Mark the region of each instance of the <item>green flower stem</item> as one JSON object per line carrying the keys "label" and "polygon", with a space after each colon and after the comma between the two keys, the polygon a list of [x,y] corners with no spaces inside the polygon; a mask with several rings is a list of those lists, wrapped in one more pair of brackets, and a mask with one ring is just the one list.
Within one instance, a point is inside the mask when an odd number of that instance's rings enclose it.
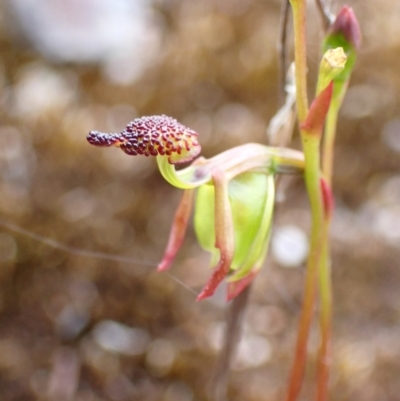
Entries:
{"label": "green flower stem", "polygon": [[[307,266],[303,304],[299,325],[294,361],[290,377],[286,401],[294,401],[298,398],[301,388],[305,369],[308,339],[315,305],[318,271],[320,264],[323,245],[321,234],[324,222],[324,210],[320,184],[320,135],[301,129],[301,135],[305,159],[305,180],[311,206],[312,224],[310,244],[310,251]],[[306,119],[308,113],[307,86],[306,71],[307,73],[305,32],[306,24],[306,0],[291,0],[293,13],[294,29],[296,76],[296,103],[300,127]]]}
{"label": "green flower stem", "polygon": [[174,165],[170,164],[167,157],[163,156],[157,156],[157,161],[159,169],[166,181],[177,188],[186,189],[196,188],[211,181],[213,172],[219,169],[225,171],[225,177],[228,181],[240,174],[246,172],[258,172],[267,174],[274,173],[301,173],[304,169],[304,158],[303,153],[292,149],[273,147],[269,147],[259,144],[251,143],[230,149],[210,159],[200,158],[198,159],[188,167],[181,170],[176,170]]}
{"label": "green flower stem", "polygon": [[[319,321],[321,336],[317,359],[317,384],[316,401],[325,401],[328,396],[329,370],[331,363],[332,322],[333,298],[332,291],[331,266],[329,247],[329,233],[331,220],[328,216],[324,221],[323,238],[323,248],[319,272],[320,310]],[[324,135],[322,168],[324,177],[328,185],[331,186],[334,155],[334,142],[335,138],[338,114],[341,103],[338,99],[337,94],[337,87],[334,86],[334,91],[326,120]]]}
{"label": "green flower stem", "polygon": [[[339,110],[346,92],[351,74],[356,60],[356,54],[361,42],[361,35],[359,26],[356,18],[351,8],[344,6],[340,11],[332,25],[330,31],[325,39],[324,46],[325,50],[341,47],[346,55],[346,62],[343,71],[334,78],[334,85],[332,98],[325,124],[325,128],[323,150],[323,159],[322,170],[327,188],[331,187],[332,180],[334,153],[334,144]],[[321,342],[318,355],[317,370],[317,401],[324,401],[327,399],[329,372],[331,340],[332,300],[332,289],[328,241],[329,231],[331,220],[331,213],[328,213],[325,220],[324,227],[324,246],[322,258],[320,266],[320,286],[321,308],[320,314]]]}
{"label": "green flower stem", "polygon": [[176,171],[175,166],[170,164],[167,157],[158,155],[157,158],[157,162],[160,172],[165,180],[175,187],[182,189],[192,189],[206,183],[212,179],[210,174],[196,180],[193,179],[196,169],[194,165],[192,165],[180,171]]}
{"label": "green flower stem", "polygon": [[[317,392],[316,397],[317,401],[326,401],[328,394],[329,370],[331,362],[332,320],[333,300],[332,289],[331,266],[329,247],[329,234],[331,222],[331,216],[326,216],[324,224],[323,237],[324,235],[324,245],[319,272],[320,303],[320,312],[319,321],[321,333],[321,341],[317,358]],[[334,152],[334,145],[336,133],[338,116],[341,105],[348,86],[348,80],[342,81],[337,79],[334,84],[332,97],[325,124],[323,148],[322,173],[328,186],[331,187],[332,183]]]}
{"label": "green flower stem", "polygon": [[[333,301],[331,271],[331,265],[328,241],[331,221],[331,216],[326,216],[324,224],[324,245],[319,272],[320,302],[320,314],[319,321],[321,333],[321,341],[318,353],[317,362],[317,392],[316,397],[317,401],[323,401],[327,399],[329,376],[329,370],[331,362],[332,320]],[[336,133],[338,115],[347,87],[347,83],[337,82],[334,86],[333,93],[325,124],[323,150],[322,170],[325,180],[330,188],[332,184],[332,180],[334,153],[334,144]]]}
{"label": "green flower stem", "polygon": [[306,162],[305,177],[306,185],[310,200],[312,219],[312,224],[309,255],[307,265],[303,303],[302,311],[300,317],[295,354],[295,358],[291,373],[287,398],[286,401],[294,401],[297,399],[301,389],[305,369],[307,350],[307,345],[311,323],[313,317],[316,293],[318,270],[320,263],[322,251],[322,242],[321,231],[323,224],[324,209],[320,190],[319,157],[319,153],[320,137],[303,131],[301,133]]}
{"label": "green flower stem", "polygon": [[317,382],[316,401],[327,401],[328,393],[329,371],[331,363],[331,351],[332,329],[332,292],[331,271],[329,251],[329,238],[330,218],[326,218],[324,224],[322,241],[323,245],[319,273],[320,307],[320,315],[319,320],[321,335],[321,340],[317,360]]}
{"label": "green flower stem", "polygon": [[347,89],[347,84],[341,84],[339,83],[334,85],[334,90],[331,102],[326,121],[324,136],[323,149],[322,171],[327,183],[331,186],[332,177],[333,171],[334,149],[334,143],[336,134],[337,122],[339,110],[341,106],[344,95]]}

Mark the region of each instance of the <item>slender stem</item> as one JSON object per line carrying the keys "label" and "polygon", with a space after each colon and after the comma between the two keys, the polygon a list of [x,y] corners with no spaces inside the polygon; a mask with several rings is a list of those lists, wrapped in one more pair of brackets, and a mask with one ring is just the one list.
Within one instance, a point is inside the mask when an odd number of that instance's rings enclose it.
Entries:
{"label": "slender stem", "polygon": [[[320,301],[321,300],[319,321],[321,333],[321,341],[317,359],[317,380],[316,401],[327,401],[329,378],[329,370],[331,362],[332,320],[333,298],[332,294],[331,263],[329,253],[329,231],[332,218],[328,217],[324,221],[323,240],[324,247],[320,265],[319,274]],[[347,83],[334,85],[334,90],[326,120],[324,135],[323,151],[322,170],[327,185],[331,188],[332,182],[334,151],[334,144],[339,110],[345,93],[347,88]]]}
{"label": "slender stem", "polygon": [[[328,396],[329,375],[329,371],[331,363],[332,321],[333,298],[332,293],[332,285],[329,249],[329,233],[331,218],[326,218],[324,223],[323,242],[323,252],[320,265],[319,274],[320,306],[320,312],[319,321],[321,336],[320,345],[317,358],[317,378],[316,401],[326,401]],[[322,168],[325,180],[329,186],[331,186],[334,155],[334,143],[336,131],[338,112],[340,107],[340,103],[335,96],[333,96],[326,120],[324,138]]]}
{"label": "slender stem", "polygon": [[328,397],[329,372],[331,363],[332,320],[332,288],[329,249],[329,236],[330,218],[327,218],[324,223],[323,244],[319,274],[319,290],[321,307],[319,320],[320,322],[321,340],[317,360],[317,378],[316,401],[325,401]]}
{"label": "slender stem", "polygon": [[[304,376],[306,362],[308,338],[313,317],[316,293],[318,273],[324,246],[324,238],[322,234],[324,223],[324,210],[320,184],[320,133],[301,130],[301,135],[305,160],[305,180],[310,202],[312,222],[310,245],[310,251],[307,266],[303,304],[299,324],[294,361],[291,373],[286,401],[295,401],[299,396]],[[294,24],[295,45],[296,87],[297,94],[296,103],[300,127],[308,115],[307,82],[306,75],[307,71],[305,30],[306,26],[306,0],[291,0]]]}
{"label": "slender stem", "polygon": [[291,373],[287,398],[286,401],[295,401],[299,395],[304,375],[307,351],[307,345],[311,323],[313,317],[316,293],[318,270],[321,258],[322,238],[321,233],[324,212],[320,189],[319,164],[319,145],[320,141],[319,137],[312,135],[306,132],[302,132],[302,138],[306,161],[305,180],[310,199],[312,218],[312,223],[309,258],[308,258],[302,311],[300,317],[295,354],[295,358]]}
{"label": "slender stem", "polygon": [[333,165],[334,155],[334,144],[336,132],[338,114],[340,106],[340,102],[338,102],[335,96],[333,96],[326,120],[323,147],[323,153],[322,168],[323,174],[329,186],[331,186],[332,182]]}
{"label": "slender stem", "polygon": [[292,8],[294,27],[295,62],[296,99],[297,111],[300,124],[305,120],[308,111],[307,80],[306,78],[307,74],[306,47],[306,0],[292,0],[290,1]]}

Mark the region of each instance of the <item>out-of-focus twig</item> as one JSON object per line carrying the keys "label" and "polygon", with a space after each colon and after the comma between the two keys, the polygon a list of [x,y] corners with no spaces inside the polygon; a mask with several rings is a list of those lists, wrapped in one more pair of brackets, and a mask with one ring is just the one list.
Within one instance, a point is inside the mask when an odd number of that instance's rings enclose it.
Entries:
{"label": "out-of-focus twig", "polygon": [[287,32],[289,24],[289,20],[290,6],[289,0],[283,0],[282,4],[281,13],[279,42],[278,46],[279,56],[279,75],[280,73],[279,82],[279,90],[281,101],[282,103],[285,95],[286,77],[287,67]]}
{"label": "out-of-focus twig", "polygon": [[223,348],[218,359],[212,385],[211,389],[212,401],[227,401],[227,396],[229,373],[230,366],[236,350],[238,342],[240,339],[242,325],[243,321],[244,313],[248,304],[249,296],[251,291],[252,285],[249,285],[236,297],[232,300],[227,313]]}
{"label": "out-of-focus twig", "polygon": [[335,16],[331,12],[325,1],[326,0],[316,0],[316,4],[320,17],[325,34],[326,33],[328,29],[333,22],[335,18]]}
{"label": "out-of-focus twig", "polygon": [[278,146],[283,147],[288,146],[291,141],[295,121],[296,121],[295,105],[296,95],[296,89],[294,79],[294,65],[292,62],[285,78],[285,84],[284,88],[285,94],[285,100],[283,105],[271,120],[267,129],[267,133],[268,143],[272,146]]}

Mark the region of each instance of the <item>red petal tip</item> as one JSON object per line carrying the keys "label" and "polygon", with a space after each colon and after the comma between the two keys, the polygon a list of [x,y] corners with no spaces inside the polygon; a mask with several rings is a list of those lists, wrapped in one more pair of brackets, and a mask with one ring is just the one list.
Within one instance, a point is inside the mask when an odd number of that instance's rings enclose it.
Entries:
{"label": "red petal tip", "polygon": [[212,296],[216,290],[218,286],[223,280],[226,276],[227,272],[224,268],[220,268],[225,266],[224,265],[220,266],[218,266],[214,271],[211,277],[206,284],[200,293],[197,298],[197,301],[207,298]]}
{"label": "red petal tip", "polygon": [[250,285],[256,276],[258,272],[258,270],[257,270],[250,272],[247,276],[237,281],[231,282],[228,284],[227,291],[227,301],[230,301],[237,296],[249,285]]}
{"label": "red petal tip", "polygon": [[171,262],[165,262],[163,261],[159,263],[157,267],[157,271],[160,272],[164,271],[169,269],[171,265]]}

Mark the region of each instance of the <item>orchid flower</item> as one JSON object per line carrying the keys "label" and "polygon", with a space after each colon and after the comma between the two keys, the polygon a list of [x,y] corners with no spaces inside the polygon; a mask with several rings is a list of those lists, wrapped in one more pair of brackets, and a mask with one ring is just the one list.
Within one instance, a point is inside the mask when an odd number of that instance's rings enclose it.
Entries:
{"label": "orchid flower", "polygon": [[158,266],[159,272],[168,269],[174,261],[175,257],[183,242],[197,191],[194,215],[194,227],[200,245],[211,254],[211,263],[214,268],[212,275],[198,296],[198,301],[211,296],[222,281],[227,277],[228,283],[228,299],[235,297],[251,282],[262,266],[266,257],[271,234],[275,192],[275,174],[280,173],[302,173],[304,166],[304,160],[302,152],[285,148],[270,147],[259,144],[251,143],[229,149],[209,159],[199,157],[187,167],[177,170],[176,166],[194,160],[201,150],[197,133],[181,124],[173,118],[162,115],[138,118],[132,121],[121,133],[109,134],[91,131],[87,138],[89,143],[96,146],[116,146],[129,155],[156,156],[159,169],[164,178],[172,185],[184,190],[182,199],[176,211],[167,246],[162,260]]}

